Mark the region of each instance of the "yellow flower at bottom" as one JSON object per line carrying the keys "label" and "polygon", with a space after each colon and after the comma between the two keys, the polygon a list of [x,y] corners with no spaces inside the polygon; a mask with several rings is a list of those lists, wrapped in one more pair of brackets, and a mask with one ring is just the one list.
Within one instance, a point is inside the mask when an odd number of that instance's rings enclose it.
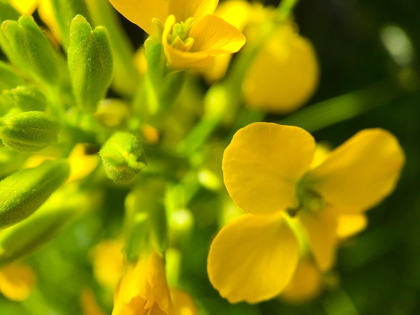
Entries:
{"label": "yellow flower at bottom", "polygon": [[396,138],[387,131],[380,129],[369,129],[361,131],[349,140],[313,164],[315,149],[315,142],[311,135],[299,128],[268,123],[256,123],[239,130],[226,150],[223,159],[223,169],[225,185],[231,197],[240,208],[248,213],[222,228],[211,244],[208,260],[208,272],[211,283],[222,296],[233,302],[245,301],[253,304],[279,295],[293,277],[298,264],[300,253],[308,247],[320,272],[331,269],[335,260],[335,253],[339,238],[344,233],[337,228],[347,219],[347,236],[362,229],[363,225],[352,222],[344,215],[359,215],[378,203],[394,189],[404,163],[404,154]]}
{"label": "yellow flower at bottom", "polygon": [[150,254],[141,256],[139,260],[134,266],[130,266],[126,273],[117,287],[115,293],[113,315],[174,315],[173,307],[169,290],[167,284],[165,273],[163,258],[155,251]]}
{"label": "yellow flower at bottom", "polygon": [[315,90],[318,82],[319,74],[318,63],[314,48],[308,40],[300,36],[295,29],[294,25],[289,23],[281,25],[273,36],[272,35],[261,49],[250,67],[243,83],[243,92],[247,105],[251,107],[277,113],[286,114],[291,112],[301,107],[311,97]]}
{"label": "yellow flower at bottom", "polygon": [[321,275],[314,264],[310,260],[302,259],[299,264],[295,273],[292,279],[288,285],[284,290],[280,296],[281,299],[294,303],[298,303],[314,299],[321,293],[322,283]]}
{"label": "yellow flower at bottom", "polygon": [[26,299],[29,295],[36,282],[36,274],[30,266],[18,263],[14,263],[5,267],[0,268],[0,291],[4,296],[13,301],[22,301]]}
{"label": "yellow flower at bottom", "polygon": [[[111,4],[126,18],[140,27],[148,34],[162,36],[162,42],[169,66],[174,69],[183,69],[209,66],[212,62],[214,56],[227,53],[233,53],[239,51],[245,43],[245,37],[240,31],[230,24],[213,14],[218,4],[218,0],[157,0],[153,1],[147,0],[110,0]],[[159,28],[164,25],[163,34],[159,34]]]}

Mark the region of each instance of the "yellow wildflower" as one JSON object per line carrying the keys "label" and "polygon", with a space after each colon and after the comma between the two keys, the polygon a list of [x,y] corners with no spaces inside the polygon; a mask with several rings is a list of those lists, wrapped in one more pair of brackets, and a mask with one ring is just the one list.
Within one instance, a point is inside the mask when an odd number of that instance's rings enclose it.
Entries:
{"label": "yellow wildflower", "polygon": [[245,99],[248,106],[255,108],[283,114],[289,113],[299,108],[311,97],[315,90],[318,82],[319,74],[318,63],[314,48],[308,40],[300,36],[295,25],[289,22],[280,25],[275,33],[268,40],[260,50],[258,54],[253,61],[247,73],[242,86]]}
{"label": "yellow wildflower", "polygon": [[109,239],[101,242],[94,247],[91,252],[91,256],[93,265],[93,269],[94,275],[99,284],[109,288],[114,289],[118,282],[121,278],[123,274],[124,270],[124,259],[122,251],[124,245],[122,240],[118,239]]}
{"label": "yellow wildflower", "polygon": [[208,261],[208,271],[211,282],[221,295],[231,302],[245,301],[253,303],[272,298],[280,294],[293,277],[298,263],[301,249],[299,243],[303,239],[308,245],[320,271],[328,270],[334,263],[337,240],[337,228],[340,215],[358,215],[377,204],[394,189],[404,162],[404,154],[396,138],[387,131],[380,129],[368,129],[360,132],[330,153],[322,163],[311,169],[315,148],[315,142],[312,136],[301,128],[267,123],[256,123],[239,130],[226,150],[223,159],[223,168],[225,185],[231,197],[240,208],[249,213],[230,223],[221,230],[211,245]]}
{"label": "yellow wildflower", "polygon": [[322,280],[321,275],[315,264],[314,264],[308,259],[302,259],[299,263],[295,273],[292,279],[280,296],[281,299],[294,303],[298,303],[308,301],[313,299],[317,297],[321,293],[322,285]]}
{"label": "yellow wildflower", "polygon": [[141,255],[140,259],[134,266],[130,266],[116,289],[115,294],[113,315],[135,315],[158,314],[173,315],[174,313],[172,302],[166,279],[163,259],[158,253],[154,252],[148,255]]}
{"label": "yellow wildflower", "polygon": [[95,296],[92,290],[87,288],[82,291],[80,299],[81,306],[83,315],[104,315],[106,314],[98,304],[96,300]]}
{"label": "yellow wildflower", "polygon": [[36,274],[30,266],[19,263],[13,263],[15,264],[8,265],[0,269],[0,293],[9,299],[13,301],[22,301],[26,299],[29,295],[36,282]]}
{"label": "yellow wildflower", "polygon": [[183,1],[175,0],[110,0],[111,4],[123,15],[129,20],[143,29],[147,34],[160,36],[158,28],[163,27],[162,45],[163,45],[169,66],[175,69],[195,68],[209,66],[212,62],[213,57],[225,53],[233,53],[239,51],[245,42],[245,38],[239,30],[222,19],[212,14],[217,6],[219,0],[187,0]]}

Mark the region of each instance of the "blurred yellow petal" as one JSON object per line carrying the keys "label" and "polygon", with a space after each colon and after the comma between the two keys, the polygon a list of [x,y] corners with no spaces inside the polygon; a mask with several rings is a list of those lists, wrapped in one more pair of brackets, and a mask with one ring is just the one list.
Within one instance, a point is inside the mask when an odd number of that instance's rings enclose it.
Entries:
{"label": "blurred yellow petal", "polygon": [[356,213],[364,211],[375,205],[392,192],[399,178],[401,170],[405,160],[404,153],[397,140],[391,133],[381,129],[368,129],[360,132],[332,152],[326,161],[316,168],[310,171],[307,177],[308,182],[312,189],[319,193],[323,199],[338,211],[349,213]]}
{"label": "blurred yellow petal", "polygon": [[331,268],[335,262],[336,256],[337,236],[336,238],[337,224],[338,224],[336,215],[331,210],[321,210],[316,212],[306,211],[300,211],[298,215],[297,219],[306,232],[309,243],[316,262],[319,267],[323,272]]}
{"label": "blurred yellow petal", "polygon": [[292,112],[302,106],[313,94],[317,85],[319,74],[317,57],[313,48],[310,42],[297,34],[292,25],[281,25],[278,30],[268,41],[255,58],[245,78],[243,85],[243,90],[246,102],[251,107],[284,114]]}
{"label": "blurred yellow petal", "polygon": [[4,295],[7,298],[13,301],[22,301],[26,299],[29,295],[36,282],[36,275],[34,271],[30,266],[18,263],[14,263],[14,264],[3,267],[0,270],[0,293]]}
{"label": "blurred yellow petal", "polygon": [[86,289],[82,291],[81,298],[81,302],[82,314],[85,315],[106,315],[106,314],[97,303],[94,293],[90,289]]}
{"label": "blurred yellow petal", "polygon": [[147,315],[151,314],[174,315],[173,307],[166,279],[163,258],[155,252],[148,255],[143,254],[135,265],[130,267],[120,282],[116,289],[114,300],[114,306],[113,315]]}
{"label": "blurred yellow petal", "polygon": [[246,214],[223,228],[217,235],[211,245],[208,260],[208,274],[213,287],[217,289],[222,297],[226,298],[232,303],[243,301],[250,303],[255,303],[272,298],[279,294],[289,282],[295,271],[299,257],[299,245],[291,229],[281,214],[269,216],[257,216]]}
{"label": "blurred yellow petal", "polygon": [[331,149],[329,146],[322,144],[317,143],[316,145],[316,149],[313,160],[311,164],[311,169],[316,167],[323,163],[327,158],[329,155],[331,151]]}
{"label": "blurred yellow petal", "polygon": [[33,13],[36,9],[38,5],[39,1],[40,0],[10,0],[10,2],[12,5],[19,13],[28,15],[32,15]]}
{"label": "blurred yellow petal", "polygon": [[61,36],[54,14],[51,2],[51,0],[41,0],[38,10],[41,19],[47,26],[53,35],[55,40],[56,40],[61,43]]}
{"label": "blurred yellow petal", "polygon": [[296,271],[290,283],[284,290],[280,296],[284,300],[294,303],[299,303],[309,301],[318,297],[321,291],[321,276],[315,265],[308,260],[304,259],[299,262],[299,263]]}
{"label": "blurred yellow petal", "polygon": [[92,249],[91,254],[93,266],[93,270],[95,278],[100,285],[113,289],[121,278],[123,274],[124,268],[123,263],[124,259],[122,251],[124,244],[122,240],[117,239],[113,240],[107,240],[103,241],[97,245]]}
{"label": "blurred yellow petal", "polygon": [[159,20],[163,23],[167,19],[168,15],[168,10],[169,4],[168,0],[109,0],[115,9],[131,22],[137,25],[150,35],[154,35],[156,32],[156,28],[152,21],[155,18]]}
{"label": "blurred yellow petal", "polygon": [[360,232],[366,228],[368,224],[368,221],[366,215],[362,214],[358,214],[354,215],[340,215],[338,218],[337,237],[342,239],[350,237]]}
{"label": "blurred yellow petal", "polygon": [[169,0],[169,14],[175,15],[177,22],[184,21],[191,17],[198,21],[205,17],[207,15],[212,14],[215,10],[218,4],[218,0]]}
{"label": "blurred yellow petal", "polygon": [[[248,21],[248,17],[252,8],[248,2],[244,1],[227,1],[221,3],[217,8],[215,15],[221,18],[238,29],[242,31]],[[201,73],[205,78],[208,83],[216,82],[224,77],[226,73],[232,57],[232,54],[222,54],[214,57],[212,63],[209,67],[197,69],[198,73]]]}
{"label": "blurred yellow petal", "polygon": [[194,24],[190,32],[189,36],[194,39],[194,44],[191,51],[194,52],[205,52],[211,56],[214,56],[223,53],[233,53],[239,51],[244,45],[246,40],[244,35],[236,28],[222,19],[214,15],[208,15],[201,20]]}
{"label": "blurred yellow petal", "polygon": [[119,99],[105,99],[101,101],[98,109],[95,114],[95,117],[99,122],[107,127],[114,128],[118,127],[124,124],[128,120],[131,115],[129,105],[125,102]]}
{"label": "blurred yellow petal", "polygon": [[170,291],[173,304],[175,313],[173,314],[176,315],[197,315],[198,313],[198,309],[194,301],[191,296],[187,293],[179,289],[171,288]]}
{"label": "blurred yellow petal", "polygon": [[144,75],[147,71],[148,68],[147,61],[146,59],[144,46],[141,46],[136,52],[134,58],[134,63],[136,67],[138,72],[142,75]]}
{"label": "blurred yellow petal", "polygon": [[71,169],[70,178],[69,176],[68,182],[75,181],[86,177],[95,169],[99,162],[99,156],[96,154],[90,155],[86,154],[86,146],[82,144],[77,144],[73,149],[73,150],[69,156],[69,161]]}
{"label": "blurred yellow petal", "polygon": [[231,197],[240,208],[247,212],[255,214],[267,214],[282,210],[295,203],[295,185],[310,166],[315,149],[315,145],[313,137],[301,128],[290,126],[285,126],[269,123],[254,123],[238,131],[225,151],[223,159],[223,168],[225,185]]}

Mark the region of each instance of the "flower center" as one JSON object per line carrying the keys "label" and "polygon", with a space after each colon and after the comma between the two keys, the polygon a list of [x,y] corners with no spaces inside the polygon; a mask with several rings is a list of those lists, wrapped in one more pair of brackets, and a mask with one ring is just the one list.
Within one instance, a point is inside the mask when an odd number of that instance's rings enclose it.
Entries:
{"label": "flower center", "polygon": [[176,23],[173,27],[172,31],[168,37],[168,41],[175,49],[187,52],[190,51],[194,43],[194,38],[189,37],[189,33],[194,23],[194,18],[189,18],[184,22]]}
{"label": "flower center", "polygon": [[326,204],[322,197],[317,193],[309,188],[305,183],[305,181],[301,181],[297,186],[297,190],[296,188],[298,202],[293,206],[287,209],[288,214],[293,217],[297,215],[298,212],[303,210],[306,211],[317,212],[322,210],[326,208]]}

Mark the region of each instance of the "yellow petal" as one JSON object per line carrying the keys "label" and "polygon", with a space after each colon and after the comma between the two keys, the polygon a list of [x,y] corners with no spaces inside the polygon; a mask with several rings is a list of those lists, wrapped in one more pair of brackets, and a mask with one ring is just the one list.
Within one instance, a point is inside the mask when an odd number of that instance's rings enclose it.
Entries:
{"label": "yellow petal", "polygon": [[81,306],[83,314],[84,315],[104,315],[106,314],[97,303],[94,293],[90,289],[86,289],[82,291],[81,298]]}
{"label": "yellow petal", "polygon": [[358,233],[363,230],[367,227],[368,221],[366,215],[362,214],[358,214],[354,215],[340,215],[338,218],[337,237],[342,239],[350,237]]}
{"label": "yellow petal", "polygon": [[163,23],[167,20],[168,14],[168,9],[169,5],[168,0],[110,0],[111,3],[117,11],[123,15],[127,19],[133,23],[137,25],[150,35],[154,35],[156,31],[155,25],[151,22],[155,18],[159,20]]}
{"label": "yellow petal", "polygon": [[26,299],[29,295],[36,282],[36,274],[30,266],[22,264],[15,263],[0,269],[0,292],[6,297],[11,300],[16,301],[22,301]]}
{"label": "yellow petal", "polygon": [[269,123],[254,123],[238,131],[225,151],[223,159],[223,168],[225,185],[231,197],[240,208],[247,212],[255,214],[267,214],[283,210],[287,207],[293,205],[295,201],[295,185],[310,166],[315,149],[315,145],[313,137],[301,128],[290,126],[285,126]]}
{"label": "yellow petal", "polygon": [[85,145],[81,144],[77,144],[73,149],[69,157],[69,162],[71,167],[71,171],[70,176],[67,182],[71,182],[79,180],[84,178],[87,176],[95,169],[99,162],[99,158],[98,155],[90,155],[86,154],[86,149]]}
{"label": "yellow petal", "polygon": [[284,290],[280,296],[284,300],[294,303],[298,303],[307,301],[311,300],[315,298],[320,294],[321,290],[321,276],[315,265],[309,260],[303,259],[299,263],[296,271],[290,283]]}
{"label": "yellow petal", "polygon": [[184,291],[183,291],[179,289],[171,288],[170,291],[173,304],[175,313],[175,315],[197,315],[198,313],[198,309],[194,301],[190,295]]}
{"label": "yellow petal", "polygon": [[169,0],[169,13],[175,16],[178,22],[185,21],[191,17],[198,21],[205,17],[207,15],[212,14],[215,10],[218,4],[218,0]]}
{"label": "yellow petal", "polygon": [[337,227],[337,217],[331,210],[322,210],[317,212],[303,211],[299,212],[297,219],[307,235],[307,239],[309,243],[316,262],[319,267],[323,272],[331,268],[335,262],[336,256],[336,251],[337,239],[336,235]]}
{"label": "yellow petal", "polygon": [[148,315],[152,314],[173,315],[174,313],[170,295],[165,274],[163,258],[155,252],[148,254],[142,254],[140,259],[135,265],[130,267],[120,282],[116,289],[114,301],[114,306],[113,315]]}
{"label": "yellow petal", "polygon": [[309,172],[307,179],[313,189],[321,195],[327,203],[331,204],[337,211],[349,213],[360,213],[375,205],[392,192],[400,175],[401,169],[405,160],[404,153],[397,140],[391,133],[381,129],[368,129],[360,132],[332,152],[324,163]]}
{"label": "yellow petal", "polygon": [[206,52],[211,56],[218,55],[224,53],[233,53],[239,51],[244,45],[246,40],[244,35],[236,28],[222,19],[214,15],[208,15],[194,25],[191,30],[189,36],[194,39],[194,44],[192,48],[192,52]]}
{"label": "yellow petal", "polygon": [[251,107],[278,113],[289,113],[304,105],[314,92],[317,85],[319,75],[318,64],[315,52],[310,42],[297,34],[291,25],[282,25],[278,30],[268,41],[258,54],[250,67],[243,84],[243,91],[247,104]]}
{"label": "yellow petal", "polygon": [[10,2],[12,5],[19,13],[29,15],[33,14],[33,13],[36,9],[38,5],[39,0],[10,0]]}
{"label": "yellow petal", "polygon": [[124,268],[123,262],[124,256],[123,258],[122,250],[124,245],[121,240],[105,240],[100,243],[93,248],[91,253],[93,264],[93,269],[94,275],[99,284],[112,289],[116,286],[123,274]]}
{"label": "yellow petal", "polygon": [[213,287],[218,290],[221,296],[228,299],[232,303],[243,301],[250,303],[255,303],[272,298],[279,294],[289,282],[295,271],[299,257],[299,245],[292,231],[282,215],[262,216],[256,216],[247,214],[224,227],[217,235],[211,245],[208,260],[208,274]]}
{"label": "yellow petal", "polygon": [[56,40],[61,43],[61,36],[59,28],[55,18],[51,2],[51,0],[41,0],[38,10],[38,12],[42,21],[46,24],[53,35],[55,40]]}

